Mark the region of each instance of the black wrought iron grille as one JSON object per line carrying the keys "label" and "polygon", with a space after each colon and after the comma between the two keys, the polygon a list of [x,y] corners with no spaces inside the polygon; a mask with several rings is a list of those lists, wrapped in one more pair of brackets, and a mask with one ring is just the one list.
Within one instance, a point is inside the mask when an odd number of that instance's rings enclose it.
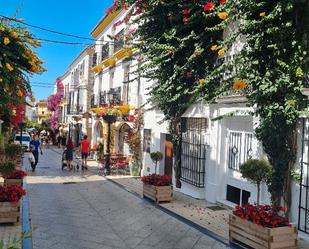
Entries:
{"label": "black wrought iron grille", "polygon": [[301,173],[300,186],[299,205],[298,228],[301,231],[309,234],[309,120],[307,119],[303,119],[302,124],[302,143],[301,166]]}
{"label": "black wrought iron grille", "polygon": [[205,173],[206,151],[206,132],[208,127],[208,123],[206,118],[182,118],[181,127],[182,134],[181,155],[181,180],[196,187],[201,188],[205,187]]}
{"label": "black wrought iron grille", "polygon": [[235,170],[239,170],[239,166],[246,161],[251,158],[252,158],[252,151],[253,153],[252,145],[253,137],[253,133],[235,132],[230,131],[228,139],[228,168]]}

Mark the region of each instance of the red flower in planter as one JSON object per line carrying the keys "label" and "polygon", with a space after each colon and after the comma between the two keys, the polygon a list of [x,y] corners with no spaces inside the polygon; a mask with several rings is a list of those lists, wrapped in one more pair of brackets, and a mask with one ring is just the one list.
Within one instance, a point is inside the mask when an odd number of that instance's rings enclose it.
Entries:
{"label": "red flower in planter", "polygon": [[172,178],[171,176],[163,175],[152,174],[147,176],[142,177],[141,181],[147,184],[157,186],[170,186],[172,183]]}
{"label": "red flower in planter", "polygon": [[14,204],[18,202],[26,193],[21,186],[16,185],[12,185],[7,187],[0,186],[0,202],[11,202]]}
{"label": "red flower in planter", "polygon": [[16,168],[13,172],[8,175],[4,176],[5,179],[23,179],[26,175],[27,177],[27,173],[25,171],[17,169]]}
{"label": "red flower in planter", "polygon": [[246,204],[241,206],[236,206],[234,212],[233,210],[233,214],[241,218],[262,226],[264,227],[273,228],[279,227],[290,226],[289,220],[284,217],[283,208],[276,209],[275,207],[268,205],[261,205],[257,206],[257,205]]}

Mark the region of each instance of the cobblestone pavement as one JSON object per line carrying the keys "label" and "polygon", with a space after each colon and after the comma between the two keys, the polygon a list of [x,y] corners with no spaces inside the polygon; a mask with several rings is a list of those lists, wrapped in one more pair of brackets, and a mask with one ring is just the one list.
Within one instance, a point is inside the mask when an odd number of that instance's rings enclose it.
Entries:
{"label": "cobblestone pavement", "polygon": [[95,169],[84,172],[73,172],[61,171],[60,155],[52,150],[46,150],[40,160],[36,172],[30,173],[27,180],[33,232],[34,249],[77,249],[138,248],[143,249],[154,248],[161,249],[176,248],[211,249],[228,248],[223,244],[207,236],[158,209],[149,203],[131,194],[102,177],[98,175]]}

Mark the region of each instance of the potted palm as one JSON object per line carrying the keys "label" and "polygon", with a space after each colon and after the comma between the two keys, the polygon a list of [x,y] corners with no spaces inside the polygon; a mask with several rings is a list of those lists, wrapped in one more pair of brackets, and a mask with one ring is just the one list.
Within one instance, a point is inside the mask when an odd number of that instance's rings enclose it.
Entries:
{"label": "potted palm", "polygon": [[257,185],[257,204],[245,204],[236,206],[229,218],[229,238],[232,243],[234,243],[253,248],[263,248],[267,249],[278,248],[296,248],[297,242],[297,229],[289,223],[288,219],[285,217],[284,208],[280,207],[279,208],[272,205],[260,205],[260,187],[262,182],[266,182],[272,171],[270,164],[264,160],[251,159],[240,166],[240,171],[243,177]]}

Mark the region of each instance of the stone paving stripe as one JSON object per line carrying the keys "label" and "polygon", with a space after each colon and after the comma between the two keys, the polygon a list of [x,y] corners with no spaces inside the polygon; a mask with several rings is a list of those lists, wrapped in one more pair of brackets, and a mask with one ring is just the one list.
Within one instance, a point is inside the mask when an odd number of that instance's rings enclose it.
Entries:
{"label": "stone paving stripe", "polygon": [[[28,192],[22,199],[22,234],[25,235],[31,235],[22,240],[22,248],[25,249],[32,249],[32,241],[31,227],[29,213],[30,215],[29,205],[29,201]],[[27,191],[26,180],[26,178],[24,178],[23,181],[23,189]]]}
{"label": "stone paving stripe", "polygon": [[140,195],[125,188],[124,186],[117,182],[112,179],[111,179],[105,178],[120,188],[126,191],[144,201],[151,204],[153,206],[167,214],[180,221],[208,236],[219,242],[232,249],[238,249],[242,248],[238,246],[234,244],[230,244],[229,241],[224,238],[205,228],[181,216],[159,205],[155,203],[151,200],[150,199],[141,197]]}

